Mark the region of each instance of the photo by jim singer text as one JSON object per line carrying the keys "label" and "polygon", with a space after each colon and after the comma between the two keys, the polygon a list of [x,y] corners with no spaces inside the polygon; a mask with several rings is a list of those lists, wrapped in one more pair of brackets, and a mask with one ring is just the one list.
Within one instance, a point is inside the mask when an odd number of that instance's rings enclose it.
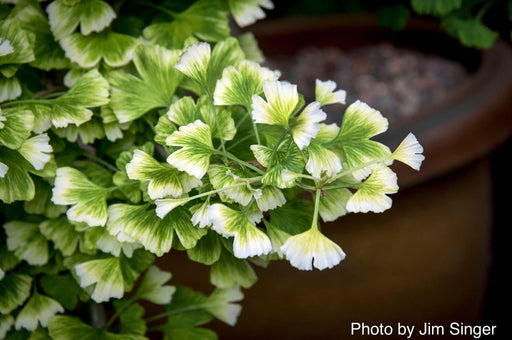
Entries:
{"label": "photo by jim singer text", "polygon": [[350,334],[354,336],[392,336],[392,335],[409,339],[414,339],[426,336],[436,336],[434,337],[444,336],[448,337],[453,336],[455,337],[460,336],[467,338],[471,337],[475,339],[480,339],[488,336],[492,336],[496,335],[497,325],[470,325],[458,322],[453,322],[448,325],[437,325],[426,322],[419,326],[403,324],[399,322],[393,325],[389,324],[367,324],[363,322],[351,322]]}

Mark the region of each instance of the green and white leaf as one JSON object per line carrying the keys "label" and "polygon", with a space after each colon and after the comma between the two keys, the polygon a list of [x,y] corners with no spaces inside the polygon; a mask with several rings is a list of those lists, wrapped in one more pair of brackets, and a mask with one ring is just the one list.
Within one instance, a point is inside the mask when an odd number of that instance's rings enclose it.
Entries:
{"label": "green and white leaf", "polygon": [[261,194],[259,197],[255,197],[258,208],[262,211],[269,211],[282,206],[286,203],[286,199],[282,191],[275,187],[271,186],[264,186],[261,190]]}
{"label": "green and white leaf", "polygon": [[422,163],[425,158],[423,154],[423,147],[419,143],[417,139],[413,133],[409,133],[393,153],[391,156],[393,160],[397,160],[408,165],[412,168],[419,171]]}
{"label": "green and white leaf", "polygon": [[0,103],[18,98],[21,95],[22,91],[21,85],[19,81],[16,77],[6,78],[0,77]]}
{"label": "green and white leaf", "polygon": [[187,250],[187,254],[191,260],[207,265],[211,265],[219,260],[222,251],[222,247],[219,238],[221,237],[213,231],[209,231],[205,236],[198,240],[196,246],[192,248]]}
{"label": "green and white leaf", "polygon": [[14,324],[14,318],[10,315],[2,315],[4,314],[0,315],[0,338],[3,339],[4,339],[7,333],[12,327]]}
{"label": "green and white leaf", "polygon": [[217,203],[208,207],[208,213],[213,224],[213,229],[225,237],[234,236],[233,248],[234,254],[237,258],[244,258],[261,255],[268,254],[272,249],[270,241],[267,235],[253,224],[249,219],[245,213],[231,209],[222,204]]}
{"label": "green and white leaf", "polygon": [[121,255],[121,252],[125,254],[126,257],[131,258],[133,254],[136,249],[142,248],[142,245],[134,242],[134,241],[125,235],[123,235],[123,238],[119,237],[113,236],[104,228],[100,227],[90,228],[85,231],[84,235],[87,239],[87,241],[92,243],[100,250],[105,253],[113,254],[111,255],[118,257]]}
{"label": "green and white leaf", "polygon": [[65,308],[68,310],[74,310],[78,304],[79,298],[84,301],[88,300],[89,297],[85,291],[80,288],[78,284],[69,272],[68,273],[56,275],[45,275],[39,279],[39,283],[45,294],[53,298],[61,304]]}
{"label": "green and white leaf", "polygon": [[336,139],[337,144],[342,148],[345,155],[345,160],[349,169],[354,169],[353,174],[357,179],[361,180],[367,177],[375,165],[364,166],[367,163],[382,159],[387,159],[391,153],[388,147],[380,143],[368,139],[387,130],[388,126],[388,120],[382,116],[380,112],[373,109],[363,102],[357,101],[346,109],[340,131]]}
{"label": "green and white leaf", "polygon": [[305,167],[308,172],[313,176],[319,178],[324,174],[328,177],[334,177],[342,168],[341,160],[337,153],[325,147],[318,143],[312,141],[307,150],[309,157]]}
{"label": "green and white leaf", "polygon": [[148,192],[151,199],[156,199],[171,196],[178,198],[195,188],[203,183],[196,178],[178,170],[168,164],[160,163],[146,153],[140,150],[135,150],[133,154],[133,159],[126,166],[126,171],[129,178],[133,180],[149,181]]}
{"label": "green and white leaf", "polygon": [[51,317],[59,313],[63,313],[64,311],[63,307],[58,302],[51,298],[35,292],[17,316],[15,326],[17,330],[24,328],[30,331],[34,331],[39,325],[46,328]]}
{"label": "green and white leaf", "polygon": [[326,191],[325,195],[320,198],[319,213],[323,221],[328,222],[334,221],[340,217],[346,215],[347,213],[346,205],[352,194],[349,189],[343,188],[333,189]]}
{"label": "green and white leaf", "polygon": [[237,286],[236,288],[226,289],[216,289],[207,299],[204,304],[204,309],[215,317],[231,326],[234,326],[237,320],[242,308],[239,304],[233,303],[242,300],[244,296],[240,289]]}
{"label": "green and white leaf", "polygon": [[146,322],[143,318],[145,313],[145,309],[139,304],[125,299],[115,300],[113,303],[114,307],[119,314],[120,323],[119,330],[121,334],[141,335],[142,336],[146,334],[147,327]]}
{"label": "green and white leaf", "polygon": [[71,339],[92,340],[148,340],[144,336],[132,334],[114,334],[102,329],[93,327],[83,323],[80,319],[70,316],[54,316],[50,321],[48,326],[50,335],[54,340],[67,340]]}
{"label": "green and white leaf", "polygon": [[441,23],[445,30],[452,35],[458,38],[463,45],[483,49],[491,48],[499,36],[498,32],[492,30],[485,25],[477,18],[463,18],[455,15],[451,15],[444,18]]}
{"label": "green and white leaf", "polygon": [[[252,32],[246,32],[239,35],[237,39],[241,48],[242,49],[247,60],[253,61],[257,63],[263,63],[265,59],[263,54],[261,50],[258,45],[258,43]],[[280,75],[280,71],[274,71],[279,78]]]}
{"label": "green and white leaf", "polygon": [[380,165],[373,170],[371,175],[362,183],[360,185],[358,189],[350,198],[347,203],[346,208],[347,212],[363,212],[365,213],[370,211],[378,213],[382,212],[390,208],[392,204],[392,200],[386,195],[395,193],[398,191],[397,178],[396,174],[386,166]]}
{"label": "green and white leaf", "polygon": [[112,21],[116,18],[116,13],[108,3],[101,0],[84,0],[71,2],[64,0],[55,0],[47,8],[48,15],[51,29],[55,37],[60,40],[72,34],[80,26],[81,34],[88,35],[93,32],[99,32],[109,26]]}
{"label": "green and white leaf", "polygon": [[49,143],[50,139],[46,133],[43,134],[37,135],[25,141],[18,150],[18,151],[25,159],[31,163],[36,170],[42,170],[51,159],[50,154],[53,150]]}
{"label": "green and white leaf", "polygon": [[111,105],[118,120],[122,123],[135,120],[147,112],[156,108],[167,107],[173,103],[175,92],[183,76],[174,66],[179,57],[179,51],[166,49],[157,45],[148,45],[140,44],[135,50],[133,60],[138,76],[122,71],[116,71],[109,73],[108,78],[112,88],[112,98]]}
{"label": "green and white leaf", "polygon": [[0,23],[0,41],[8,41],[11,48],[5,47],[9,52],[12,48],[12,52],[0,56],[0,67],[7,66],[11,64],[22,64],[34,61],[35,57],[32,46],[35,38],[33,34],[22,29],[21,28],[18,23],[11,20],[5,20]]}
{"label": "green and white leaf", "polygon": [[33,223],[18,221],[12,221],[4,224],[4,229],[7,236],[7,245],[9,250],[14,252],[17,257],[26,261],[32,265],[43,265],[48,262],[49,256],[48,242],[44,236],[40,234],[39,229],[37,224]]}
{"label": "green and white leaf", "polygon": [[252,99],[255,94],[259,96],[263,94],[263,83],[266,81],[276,81],[280,74],[265,67],[261,67],[258,63],[246,60],[243,60],[237,67],[229,66],[224,69],[221,79],[217,81],[214,94],[214,105],[242,105],[247,108],[251,108]]}
{"label": "green and white leaf", "polygon": [[74,226],[70,223],[66,217],[60,217],[60,218],[49,220],[44,221],[39,224],[39,229],[42,235],[53,242],[55,248],[60,250],[64,256],[68,256],[72,255],[75,251],[77,247],[79,239],[79,233],[75,231]]}
{"label": "green and white leaf", "polygon": [[211,57],[211,49],[209,43],[201,42],[187,47],[186,51],[182,53],[178,61],[175,65],[176,68],[189,78],[194,80],[203,86],[206,86],[207,80],[208,65]]}
{"label": "green and white leaf", "polygon": [[[302,154],[294,142],[289,141],[276,151],[271,164],[267,166],[267,170],[262,179],[263,184],[276,186],[279,188],[289,188],[294,186],[296,178],[293,174],[301,174],[305,166],[305,162]],[[258,153],[265,149],[258,147]],[[262,153],[258,154],[262,159]],[[262,160],[267,163],[263,158]]]}
{"label": "green and white leaf", "polygon": [[32,165],[25,160],[18,152],[10,150],[6,148],[0,148],[0,162],[3,163],[8,170],[3,177],[0,177],[0,200],[6,203],[11,203],[18,200],[28,201],[33,199],[35,194],[35,186],[33,181],[28,172],[33,170]]}
{"label": "green and white leaf", "polygon": [[0,38],[0,57],[5,56],[14,52],[14,49],[8,40],[4,38]]}
{"label": "green and white leaf", "polygon": [[106,30],[99,33],[92,33],[86,36],[79,33],[64,37],[59,41],[64,50],[66,57],[83,68],[89,69],[97,66],[102,61],[109,66],[114,67],[118,67],[126,65],[131,61],[133,54],[138,42],[134,37]]}
{"label": "green and white leaf", "polygon": [[292,136],[294,141],[299,148],[301,150],[310,144],[312,138],[316,136],[320,129],[319,123],[324,120],[325,120],[327,116],[325,112],[321,110],[320,103],[315,101],[311,103],[301,112],[299,116],[295,118],[292,124],[291,129]]}
{"label": "green and white leaf", "polygon": [[34,116],[30,110],[21,110],[14,108],[10,109],[7,109],[0,111],[0,145],[5,146],[11,149],[19,149],[21,146],[30,135],[34,122]]}
{"label": "green and white leaf", "polygon": [[69,167],[57,168],[52,200],[55,204],[62,205],[69,205],[73,206],[67,212],[68,218],[72,221],[81,222],[85,222],[91,226],[104,226],[108,218],[106,198],[107,199],[108,190],[93,183],[86,178],[84,174],[77,170]]}
{"label": "green and white leaf", "polygon": [[254,23],[258,20],[265,18],[265,13],[261,7],[269,10],[275,8],[271,0],[228,0],[229,6],[235,20],[239,26],[244,27],[250,25]]}
{"label": "green and white leaf", "polygon": [[153,303],[162,305],[169,304],[174,293],[176,289],[175,287],[164,284],[171,279],[172,276],[171,273],[160,270],[159,268],[153,265],[147,271],[135,295],[138,298],[143,299],[149,301]]}
{"label": "green and white leaf", "polygon": [[183,49],[186,40],[191,36],[195,36],[202,40],[211,41],[219,41],[228,37],[230,33],[228,18],[228,9],[224,2],[220,0],[199,0],[194,3],[184,11],[180,13],[173,13],[172,21],[168,22],[160,22],[152,24],[146,27],[143,32],[143,37],[157,44],[168,48]]}
{"label": "green and white leaf", "polygon": [[301,270],[312,270],[313,266],[320,270],[333,267],[340,263],[345,258],[345,254],[341,248],[335,243],[322,234],[315,226],[302,233],[292,236],[287,240],[281,248],[281,251],[285,254],[291,265]]}
{"label": "green and white leaf", "polygon": [[75,271],[80,280],[80,286],[83,288],[94,285],[94,290],[91,296],[92,299],[97,302],[103,302],[107,301],[111,298],[122,298],[124,291],[123,273],[122,272],[119,258],[113,257],[101,259],[92,260],[78,264],[74,266]]}
{"label": "green and white leaf", "polygon": [[6,315],[24,303],[24,301],[31,295],[32,277],[24,274],[6,273],[4,277],[0,282],[0,313]]}
{"label": "green and white leaf", "polygon": [[322,106],[337,103],[341,104],[345,104],[346,98],[346,91],[340,90],[334,91],[337,85],[334,81],[330,80],[326,81],[322,81],[318,79],[316,79],[315,95],[316,101],[320,103]]}
{"label": "green and white leaf", "polygon": [[180,171],[184,171],[198,179],[202,178],[208,169],[210,162],[210,155],[214,152],[211,136],[211,131],[209,126],[198,120],[185,126],[181,126],[178,131],[175,132],[166,139],[166,145],[183,147],[173,153],[167,158],[167,162],[175,167]]}
{"label": "green and white leaf", "polygon": [[247,180],[251,178],[251,174],[239,169],[222,165],[211,165],[208,171],[208,177],[214,189],[221,189],[225,188],[225,190],[219,192],[219,197],[226,202],[236,202],[244,206],[247,206],[253,197],[256,198],[261,197],[262,194],[261,189],[253,188]]}
{"label": "green and white leaf", "polygon": [[296,107],[299,103],[299,97],[296,85],[277,81],[267,81],[263,83],[263,90],[266,100],[255,94],[252,99],[252,115],[255,122],[258,123],[281,126],[285,128],[289,128],[289,120],[292,116]]}

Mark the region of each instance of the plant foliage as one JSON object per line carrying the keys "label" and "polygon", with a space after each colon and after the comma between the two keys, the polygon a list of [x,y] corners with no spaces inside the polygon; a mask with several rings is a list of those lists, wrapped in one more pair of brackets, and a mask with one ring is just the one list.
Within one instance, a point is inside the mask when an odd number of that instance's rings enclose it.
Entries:
{"label": "plant foliage", "polygon": [[[201,326],[215,318],[233,326],[240,312],[241,287],[248,288],[257,281],[252,265],[284,258],[300,270],[332,268],[345,258],[344,251],[321,230],[320,220],[332,221],[347,213],[382,212],[391,207],[391,195],[398,190],[396,175],[389,167],[396,159],[420,170],[423,149],[411,133],[395,151],[371,138],[387,130],[388,122],[380,112],[359,101],[347,107],[341,125],[324,123],[323,105],[345,104],[345,93],[331,81],[317,81],[316,100],[306,104],[296,85],[279,80],[279,72],[259,65],[262,57],[252,36],[230,37],[228,13],[242,26],[264,17],[263,8],[273,8],[270,0],[197,1],[188,6],[166,1],[159,4],[147,1],[58,0],[40,3],[35,0],[21,0],[0,6],[0,208],[5,222],[0,233],[0,339],[34,338],[55,339],[145,339],[147,329],[160,330],[166,339],[216,339],[215,333]],[[211,266],[211,282],[216,288],[210,295],[167,284],[172,275],[153,265],[155,258],[173,250],[186,252],[191,260]],[[166,307],[163,314],[146,316],[140,300]],[[89,312],[99,309],[110,310],[111,319],[90,322]]]}

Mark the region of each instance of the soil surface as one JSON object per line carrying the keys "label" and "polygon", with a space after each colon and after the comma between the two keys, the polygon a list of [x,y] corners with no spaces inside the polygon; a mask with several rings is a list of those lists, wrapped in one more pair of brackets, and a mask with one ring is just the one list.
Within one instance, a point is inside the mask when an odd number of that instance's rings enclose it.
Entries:
{"label": "soil surface", "polygon": [[[427,54],[411,49],[396,47],[387,43],[348,50],[343,50],[337,47],[309,47],[301,49],[293,57],[283,56],[267,58],[265,66],[282,71],[281,78],[298,85],[298,89],[305,97],[307,103],[314,100],[315,88],[315,79],[326,80],[334,80],[337,84],[337,89],[347,90],[347,106],[359,99],[377,109],[392,122],[414,114],[424,106],[441,99],[470,77],[468,71],[458,62],[435,55]],[[328,115],[330,121],[337,121],[344,109],[341,105],[330,105],[323,108]]]}

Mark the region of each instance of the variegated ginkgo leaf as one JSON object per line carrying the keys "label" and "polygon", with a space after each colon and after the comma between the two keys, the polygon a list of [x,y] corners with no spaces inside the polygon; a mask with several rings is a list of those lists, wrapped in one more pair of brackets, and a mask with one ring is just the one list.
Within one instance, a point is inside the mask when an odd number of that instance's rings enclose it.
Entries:
{"label": "variegated ginkgo leaf", "polygon": [[11,329],[14,324],[14,318],[10,315],[2,315],[4,314],[0,315],[0,338],[4,340],[5,336],[10,329]]}
{"label": "variegated ginkgo leaf", "polygon": [[140,44],[135,50],[133,60],[138,76],[122,71],[116,71],[108,73],[108,79],[112,88],[112,97],[111,106],[116,116],[121,123],[132,121],[153,109],[158,108],[167,107],[173,103],[174,95],[177,88],[182,78],[182,74],[173,67],[179,57],[179,51],[167,49],[157,45],[150,45]]}
{"label": "variegated ginkgo leaf", "polygon": [[268,211],[284,205],[286,203],[286,199],[282,191],[275,187],[271,186],[264,186],[261,190],[261,194],[259,197],[255,197],[258,208],[262,211]]}
{"label": "variegated ginkgo leaf", "polygon": [[267,235],[252,223],[244,212],[236,211],[222,204],[215,203],[208,208],[208,213],[212,221],[214,230],[225,237],[234,236],[233,250],[236,257],[241,258],[248,258],[246,257],[268,254],[272,249],[270,241]]}
{"label": "variegated ginkgo leaf", "polygon": [[3,177],[0,176],[0,200],[6,203],[11,203],[18,200],[30,201],[34,198],[35,192],[35,185],[28,171],[34,172],[34,168],[17,152],[6,148],[0,148],[0,162],[4,164],[7,170]]}
{"label": "variegated ginkgo leaf", "polygon": [[210,225],[212,223],[207,212],[208,207],[210,203],[208,199],[207,200],[202,203],[203,204],[198,204],[191,207],[190,210],[193,214],[191,218],[192,223],[196,226],[203,228]]}
{"label": "variegated ginkgo leaf", "polygon": [[175,132],[166,139],[167,145],[181,147],[181,148],[173,153],[167,158],[167,162],[175,167],[180,171],[184,171],[198,179],[202,178],[208,169],[210,162],[210,157],[214,150],[212,144],[210,127],[198,120],[185,126],[181,126],[178,131]]}
{"label": "variegated ginkgo leaf", "polygon": [[21,85],[19,81],[16,77],[6,78],[0,76],[0,103],[18,98],[21,95],[22,91]]}
{"label": "variegated ginkgo leaf", "polygon": [[[246,59],[258,63],[263,63],[265,59],[263,53],[259,47],[257,41],[252,32],[247,32],[240,34],[237,38],[239,44],[244,53]],[[274,72],[278,78],[281,72],[278,71],[274,71]]]}
{"label": "variegated ginkgo leaf", "polygon": [[0,178],[4,178],[7,172],[9,167],[5,164],[1,162],[0,163]]}
{"label": "variegated ginkgo leaf", "polygon": [[133,241],[130,237],[124,236],[123,238],[119,237],[113,236],[108,232],[106,228],[100,227],[93,228],[89,228],[84,232],[84,236],[87,240],[85,241],[93,244],[100,250],[105,253],[113,254],[111,255],[118,257],[123,253],[126,257],[131,258],[133,254],[136,249],[142,248],[142,245]]}
{"label": "variegated ginkgo leaf", "polygon": [[189,46],[184,53],[180,56],[179,60],[175,65],[176,68],[188,77],[196,81],[204,86],[207,84],[207,78],[208,66],[211,56],[211,49],[209,44],[205,42],[200,42],[200,43]]}
{"label": "variegated ginkgo leaf", "polygon": [[97,67],[101,60],[111,67],[119,67],[128,64],[132,58],[133,53],[138,43],[136,39],[128,35],[117,33],[106,30],[99,33],[92,33],[87,36],[77,33],[71,35],[63,38],[60,43],[65,53],[66,57],[80,66],[87,69]]}
{"label": "variegated ginkgo leaf", "polygon": [[293,141],[288,141],[281,146],[276,152],[272,160],[272,164],[269,164],[270,158],[266,159],[269,154],[265,148],[261,146],[256,147],[252,146],[253,152],[256,151],[258,161],[263,165],[267,164],[267,170],[262,179],[263,184],[276,186],[279,188],[289,188],[294,186],[296,177],[292,174],[301,174],[304,168],[305,164],[304,158],[301,152]]}
{"label": "variegated ginkgo leaf", "polygon": [[318,123],[326,119],[326,113],[320,109],[320,103],[315,101],[309,104],[299,115],[293,122],[291,126],[291,131],[293,139],[296,144],[301,150],[305,147],[309,145],[312,138],[316,136],[320,129],[320,125]]}
{"label": "variegated ginkgo leaf", "polygon": [[296,108],[299,103],[299,95],[297,91],[297,86],[292,84],[276,81],[267,81],[263,83],[263,90],[266,100],[255,94],[252,99],[252,115],[255,122],[258,123],[281,126],[285,128],[289,128],[289,121],[294,113]]}
{"label": "variegated ginkgo leaf", "polygon": [[180,13],[173,13],[172,21],[166,22],[156,22],[146,27],[143,32],[144,38],[164,47],[178,49],[182,49],[186,40],[192,36],[197,36],[199,39],[209,41],[218,41],[227,38],[230,32],[228,23],[228,9],[224,2],[220,0],[201,0],[194,3],[184,11]]}
{"label": "variegated ginkgo leaf", "polygon": [[178,129],[174,123],[169,119],[167,115],[163,115],[159,118],[158,122],[155,127],[155,134],[154,141],[162,145],[166,145],[165,141],[167,137],[177,130]]}
{"label": "variegated ginkgo leaf", "polygon": [[135,295],[137,298],[146,300],[151,302],[157,304],[165,305],[170,303],[172,296],[176,289],[175,287],[164,284],[171,279],[172,276],[171,273],[161,270],[157,267],[153,265],[147,271]]}
{"label": "variegated ginkgo leaf", "polygon": [[31,295],[32,277],[28,275],[13,273],[7,273],[1,281],[0,279],[0,313],[6,315],[8,314],[22,304]]}
{"label": "variegated ginkgo leaf", "polygon": [[302,233],[290,237],[281,248],[282,251],[293,266],[301,270],[312,270],[313,266],[320,270],[333,267],[340,263],[345,258],[345,254],[341,248],[335,243],[322,234],[316,227],[313,227]]}
{"label": "variegated ginkgo leaf", "polygon": [[313,176],[319,178],[321,177],[324,172],[327,177],[332,177],[336,175],[342,168],[341,160],[339,156],[333,151],[323,146],[319,143],[312,142],[308,148],[308,154],[309,156],[308,161],[305,167],[308,172]]}
{"label": "variegated ginkgo leaf", "polygon": [[91,296],[92,299],[97,302],[103,302],[107,301],[111,298],[122,298],[124,291],[124,281],[119,258],[114,257],[92,260],[81,263],[74,266],[75,271],[80,280],[80,286],[83,288],[94,285],[94,290]]}
{"label": "variegated ginkgo leaf", "polygon": [[178,171],[177,169],[166,163],[160,163],[143,151],[139,150],[134,150],[132,161],[126,165],[126,171],[129,178],[133,180],[149,181],[148,192],[151,199],[156,199],[171,196],[177,198],[187,193],[194,188],[203,184],[200,180],[186,173]]}
{"label": "variegated ginkgo leaf", "polygon": [[69,123],[78,126],[90,120],[94,113],[88,108],[104,105],[109,102],[109,87],[107,82],[95,68],[80,77],[70,90],[60,97],[55,99],[46,101],[40,105],[50,105],[52,108],[50,115],[53,125],[58,128],[67,127]]}
{"label": "variegated ginkgo leaf", "polygon": [[22,29],[19,24],[10,20],[6,20],[0,23],[0,41],[9,41],[10,49],[5,44],[6,52],[12,50],[12,52],[0,56],[0,68],[12,64],[22,64],[32,62],[35,58],[34,52],[32,46],[35,38],[33,34]]}
{"label": "variegated ginkgo leaf", "polygon": [[274,5],[271,0],[228,0],[229,6],[235,20],[239,26],[244,27],[252,24],[256,22],[257,20],[265,18],[265,13],[260,7],[260,6],[266,9],[273,9]]}
{"label": "variegated ginkgo leaf", "polygon": [[222,245],[220,239],[222,237],[210,229],[207,234],[198,241],[195,247],[187,250],[187,254],[190,260],[198,262],[207,265],[211,265],[219,260],[222,250]]}
{"label": "variegated ginkgo leaf", "polygon": [[333,80],[323,81],[316,79],[315,97],[317,102],[318,102],[323,106],[325,105],[338,103],[341,104],[345,104],[346,96],[346,91],[340,90],[334,91],[336,87],[336,83]]}
{"label": "variegated ginkgo leaf", "polygon": [[51,317],[64,311],[63,307],[56,301],[48,296],[42,295],[36,292],[32,296],[17,316],[15,324],[15,328],[18,329],[24,328],[30,331],[34,331],[39,325],[46,328]]}
{"label": "variegated ginkgo leaf", "polygon": [[214,105],[242,105],[250,109],[253,95],[263,95],[263,83],[266,81],[273,81],[278,79],[279,73],[261,66],[257,63],[247,60],[243,60],[237,67],[229,66],[224,69],[221,79],[217,81],[214,94]]}
{"label": "variegated ginkgo leaf", "polygon": [[213,315],[218,319],[226,323],[231,326],[234,326],[237,320],[242,308],[239,304],[234,303],[242,300],[244,296],[239,287],[229,289],[216,289],[206,300],[204,304],[204,309],[209,313]]}
{"label": "variegated ginkgo leaf", "polygon": [[0,110],[0,145],[5,146],[11,149],[18,149],[30,135],[34,122],[34,116],[30,110],[22,110],[14,108],[10,109]]}
{"label": "variegated ginkgo leaf", "polygon": [[59,218],[44,221],[39,224],[39,229],[42,235],[53,242],[55,248],[60,250],[64,256],[71,256],[75,251],[77,247],[79,238],[80,236],[78,232],[76,232],[74,226],[69,222],[67,218],[63,216]]}
{"label": "variegated ginkgo leaf", "polygon": [[214,189],[220,189],[227,188],[218,194],[222,201],[230,202],[234,201],[244,206],[247,206],[253,197],[261,197],[261,189],[253,188],[247,180],[251,177],[251,174],[239,169],[221,165],[211,165],[208,171],[208,177]]}
{"label": "variegated ginkgo leaf", "polygon": [[9,250],[13,251],[16,256],[17,257],[26,261],[32,265],[43,265],[47,263],[49,258],[49,252],[48,243],[46,239],[39,231],[37,224],[19,221],[11,221],[4,225],[5,232],[7,236],[7,245]]}
{"label": "variegated ginkgo leaf", "polygon": [[48,15],[52,32],[58,41],[72,34],[80,24],[81,33],[87,35],[93,32],[99,32],[108,26],[116,16],[116,13],[108,3],[101,0],[86,0],[76,1],[71,3],[65,0],[55,0],[47,8]]}
{"label": "variegated ginkgo leaf", "polygon": [[197,104],[195,104],[193,99],[189,95],[180,99],[171,105],[167,114],[169,119],[178,126],[187,125],[197,120],[200,120],[210,126],[212,137],[227,140],[232,140],[237,132],[230,110],[223,108],[214,107],[209,103],[209,99],[205,96],[200,97]]}
{"label": "variegated ginkgo leaf", "polygon": [[48,327],[51,338],[55,340],[67,340],[71,339],[92,340],[147,340],[147,338],[141,335],[131,334],[117,334],[109,332],[101,328],[96,328],[86,324],[76,317],[68,316],[62,316],[58,315],[51,318]]}
{"label": "variegated ginkgo leaf", "polygon": [[365,213],[370,211],[378,213],[382,212],[390,208],[392,204],[392,200],[386,195],[395,193],[398,191],[397,178],[396,174],[386,166],[380,165],[374,168],[370,176],[362,183],[360,185],[357,191],[349,199],[346,206],[347,211],[352,212],[361,212]]}
{"label": "variegated ginkgo leaf", "polygon": [[244,288],[249,288],[257,281],[257,277],[254,271],[248,262],[245,260],[237,258],[227,251],[223,250],[218,261],[211,266],[210,277],[210,282],[218,288],[228,289],[240,286]]}
{"label": "variegated ginkgo leaf", "polygon": [[183,208],[176,209],[162,219],[156,216],[154,209],[148,209],[147,205],[136,206],[124,204],[114,204],[109,207],[109,219],[107,228],[111,234],[115,235],[124,234],[141,244],[147,249],[158,256],[161,256],[170,250],[173,243],[174,233],[176,233],[181,244],[187,249],[193,247],[196,243],[206,232],[206,230],[194,227],[190,219],[190,214],[187,209]]}
{"label": "variegated ginkgo leaf", "polygon": [[25,141],[17,151],[28,161],[33,165],[36,170],[42,170],[45,166],[51,159],[50,154],[53,150],[49,143],[50,139],[46,133],[37,135]]}
{"label": "variegated ginkgo leaf", "polygon": [[139,335],[144,336],[147,330],[146,321],[143,317],[145,313],[145,309],[138,303],[130,301],[127,299],[123,299],[119,300],[115,300],[113,303],[114,308],[119,315],[119,332],[121,336],[126,334],[133,335]]}
{"label": "variegated ginkgo leaf", "polygon": [[387,159],[391,153],[388,147],[375,141],[368,139],[387,130],[388,126],[388,120],[382,116],[380,112],[373,109],[363,102],[357,101],[346,109],[340,131],[336,138],[336,142],[343,150],[348,168],[354,168],[353,175],[360,180],[367,177],[374,165],[365,167],[365,163],[381,159]]}
{"label": "variegated ginkgo leaf", "polygon": [[401,143],[397,148],[391,155],[392,159],[397,160],[408,165],[412,168],[419,171],[422,163],[425,158],[423,154],[423,147],[419,143],[417,139],[413,133],[409,133],[405,139]]}
{"label": "variegated ginkgo leaf", "polygon": [[327,191],[325,195],[320,198],[319,213],[323,221],[327,222],[334,221],[338,218],[347,214],[346,205],[348,201],[352,194],[349,189],[343,188],[333,189]]}
{"label": "variegated ginkgo leaf", "polygon": [[14,49],[10,43],[8,39],[2,38],[0,38],[0,57],[5,56],[14,52]]}
{"label": "variegated ginkgo leaf", "polygon": [[105,225],[108,216],[107,211],[107,205],[106,201],[108,190],[93,183],[81,172],[73,168],[67,167],[57,168],[52,200],[55,204],[62,205],[73,205],[67,212],[68,218],[72,221],[81,222],[85,222],[91,226],[101,226]]}

